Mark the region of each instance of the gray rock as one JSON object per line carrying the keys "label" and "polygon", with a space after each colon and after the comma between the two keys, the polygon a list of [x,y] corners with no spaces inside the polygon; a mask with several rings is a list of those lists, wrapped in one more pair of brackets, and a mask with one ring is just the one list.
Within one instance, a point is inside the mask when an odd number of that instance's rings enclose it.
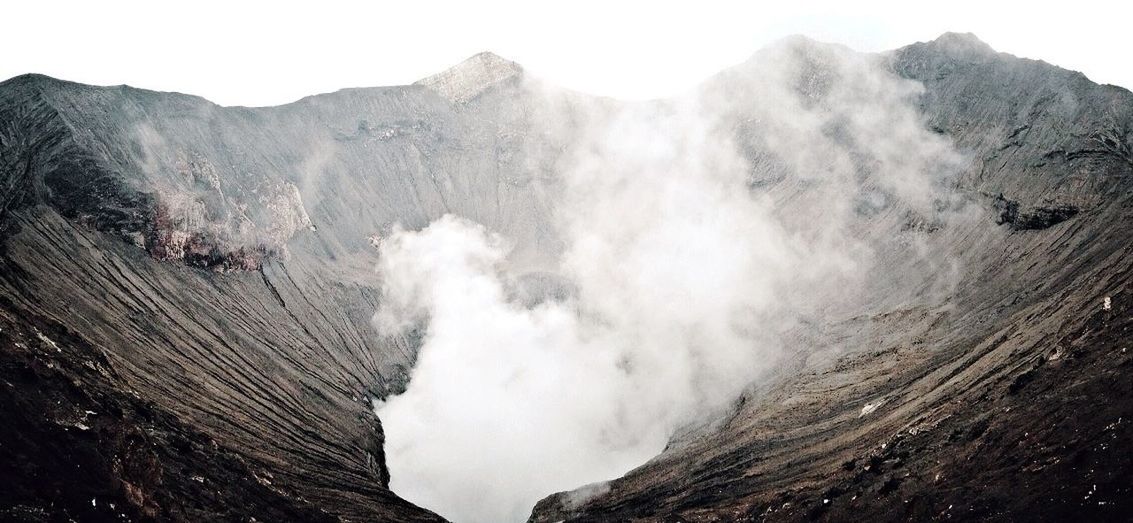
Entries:
{"label": "gray rock", "polygon": [[[512,62],[484,54],[411,86],[344,90],[270,108],[219,107],[201,98],[125,87],[92,87],[29,74],[0,83],[0,379],[6,389],[0,412],[22,428],[0,432],[0,446],[18,449],[0,477],[21,487],[0,493],[0,514],[43,519],[106,517],[87,510],[92,496],[113,501],[132,517],[167,519],[318,519],[414,521],[440,519],[390,493],[380,427],[369,401],[403,389],[419,340],[378,336],[370,319],[380,306],[373,246],[396,225],[416,229],[449,212],[471,218],[515,241],[516,294],[531,304],[574,292],[553,273],[563,246],[554,228],[558,164],[582,131],[620,105],[538,85]],[[553,495],[536,506],[532,521],[927,518],[953,511],[959,517],[1043,517],[1129,514],[1129,431],[1104,428],[1133,414],[1112,391],[1130,391],[1129,357],[1114,354],[1127,323],[1129,201],[1133,176],[1133,94],[1046,64],[997,53],[970,35],[947,34],[935,40],[864,58],[925,86],[915,102],[928,127],[952,140],[971,160],[945,182],[957,199],[980,209],[954,221],[867,181],[849,228],[876,243],[884,277],[871,280],[854,302],[836,304],[783,334],[799,349],[722,419],[683,431],[658,458],[588,496]],[[775,199],[786,220],[806,221],[813,182],[799,178],[764,140],[768,132],[741,104],[728,122],[753,168],[751,186]],[[819,106],[828,102],[832,58],[851,51],[795,38],[778,49],[804,57],[793,86]],[[748,100],[769,50],[705,83],[729,100]],[[1117,505],[1083,504],[1083,484],[1104,485]],[[1091,445],[1108,429],[1125,458]],[[834,130],[830,134],[854,152],[864,147]],[[961,267],[943,284],[944,258]],[[930,256],[909,256],[913,243],[926,245]],[[69,463],[81,463],[90,475],[70,475]],[[1107,313],[1097,306],[1103,293],[1115,302]],[[81,417],[86,410],[104,413],[94,423]]]}

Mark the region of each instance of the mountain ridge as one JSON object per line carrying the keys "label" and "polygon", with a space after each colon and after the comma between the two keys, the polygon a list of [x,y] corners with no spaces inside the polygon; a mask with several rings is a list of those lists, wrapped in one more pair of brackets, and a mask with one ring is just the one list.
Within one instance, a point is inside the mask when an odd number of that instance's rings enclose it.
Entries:
{"label": "mountain ridge", "polygon": [[[307,95],[293,101],[279,104],[250,106],[242,105],[222,105],[209,101],[218,107],[240,109],[260,109],[280,107],[300,103],[308,99],[331,95],[345,91],[358,91],[408,88],[412,86],[429,87],[425,84],[431,79],[448,76],[455,76],[461,68],[471,69],[500,67],[504,72],[506,77],[527,74],[524,66],[488,50],[477,53],[464,60],[426,77],[408,83],[377,86],[347,87],[332,91]],[[870,54],[885,55],[895,53],[905,48],[921,45],[959,50],[971,56],[987,56],[1002,55],[1023,60],[1038,62],[1078,74],[1082,73],[1040,60],[1020,57],[1008,53],[997,51],[973,33],[945,32],[936,38]],[[14,76],[0,82],[2,84],[19,79],[40,81],[46,80],[79,86],[130,89],[207,99],[201,96],[173,91],[159,91],[127,84],[99,85],[81,83],[32,72]],[[783,37],[765,46],[770,47],[798,39],[824,45],[840,45],[818,41],[800,33]],[[1128,87],[1112,84],[1098,84],[1109,86],[1129,91]],[[489,84],[471,86],[472,90],[488,88]],[[587,96],[609,98],[595,93],[579,93]],[[480,75],[490,75],[482,69]],[[708,81],[711,76],[701,81]],[[489,81],[495,83],[498,79]]]}
{"label": "mountain ridge", "polygon": [[[133,519],[217,519],[440,520],[389,492],[381,426],[369,401],[402,391],[414,359],[415,339],[381,337],[370,321],[381,300],[373,275],[375,244],[396,222],[413,229],[450,212],[477,221],[516,239],[515,264],[538,272],[559,248],[550,217],[557,189],[548,179],[577,129],[546,129],[525,110],[542,107],[513,82],[523,69],[501,58],[479,54],[469,74],[439,73],[446,97],[425,85],[348,89],[265,108],[223,107],[198,97],[119,86],[92,87],[38,75],[22,75],[0,83],[0,268],[4,396],[0,413],[27,421],[28,432],[0,432],[3,446],[20,449],[17,460],[0,465],[0,475],[23,488],[0,494],[0,513],[9,518],[112,518],[125,509]],[[1040,398],[1087,430],[1104,432],[1127,449],[1128,430],[1103,428],[1125,412],[1122,405],[1054,395],[1060,382],[1078,383],[1093,395],[1127,389],[1129,357],[1111,353],[1127,325],[1128,241],[1113,225],[1129,219],[1131,94],[1094,84],[1079,73],[986,50],[965,35],[949,35],[876,55],[901,76],[925,85],[917,103],[931,129],[952,139],[973,160],[955,183],[988,209],[977,224],[948,230],[908,229],[969,250],[962,258],[972,271],[946,304],[897,304],[797,338],[798,346],[820,346],[813,338],[845,339],[849,354],[800,351],[781,382],[745,397],[727,422],[680,444],[583,502],[552,495],[536,507],[532,520],[772,518],[933,517],[968,495],[968,515],[989,517],[1082,509],[1106,518],[1128,513],[1129,504],[1074,506],[1081,492],[1033,486],[1035,494],[1008,500],[1006,487],[977,492],[947,473],[948,491],[930,500],[913,486],[932,492],[928,476],[905,479],[901,467],[934,469],[944,447],[998,471],[1010,447],[990,439],[1042,433],[1046,446],[1089,462],[1104,473],[1079,477],[1053,464],[1039,468],[1074,488],[1095,480],[1123,502],[1123,461],[1106,464],[1080,440],[1016,417],[970,417],[954,402],[1043,414],[1025,400]],[[943,426],[965,444],[928,440],[921,426]],[[1038,463],[1051,457],[1027,446],[1018,455]],[[893,495],[920,500],[895,513]],[[971,394],[952,393],[955,382],[974,384]],[[872,369],[895,366],[890,382]],[[1110,313],[1100,309],[1102,295],[1114,298]],[[917,270],[895,265],[895,275]]]}

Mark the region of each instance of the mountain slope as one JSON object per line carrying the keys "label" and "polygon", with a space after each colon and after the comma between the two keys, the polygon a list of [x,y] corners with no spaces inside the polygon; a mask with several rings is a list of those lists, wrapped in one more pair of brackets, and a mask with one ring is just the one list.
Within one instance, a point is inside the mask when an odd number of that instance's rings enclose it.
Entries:
{"label": "mountain slope", "polygon": [[[0,514],[12,518],[293,520],[414,521],[441,519],[389,492],[381,426],[370,401],[403,390],[420,339],[380,336],[370,322],[380,304],[375,249],[397,224],[414,230],[449,212],[483,223],[516,243],[508,262],[541,286],[563,247],[554,226],[560,162],[587,127],[621,106],[536,84],[516,65],[487,53],[412,86],[343,90],[272,108],[224,108],[192,96],[119,87],[91,87],[28,74],[0,84],[0,362],[0,414],[16,422],[0,432],[0,444],[12,458],[0,463],[0,478],[17,488],[0,491]],[[970,160],[952,184],[975,210],[943,226],[898,205],[885,206],[855,225],[880,238],[883,277],[863,291],[869,305],[790,331],[791,354],[775,377],[746,393],[726,420],[677,436],[663,455],[611,484],[604,495],[553,495],[534,509],[533,520],[889,519],[957,516],[1014,517],[1087,513],[1115,519],[1129,509],[1129,402],[1131,357],[1122,345],[1128,321],[1130,179],[1133,174],[1133,97],[1123,89],[1093,84],[1079,74],[997,53],[971,36],[951,34],[877,57],[894,75],[924,83],[918,110],[931,130],[951,140]],[[807,183],[760,171],[752,186],[805,217]],[[736,100],[751,95],[763,64],[757,58],[707,82]],[[736,114],[736,137],[755,166],[766,164],[747,114]],[[817,81],[829,46],[796,40],[786,50],[815,58]],[[943,290],[936,289],[937,273],[955,273]],[[922,243],[929,256],[907,255]]]}
{"label": "mountain slope", "polygon": [[[370,402],[402,388],[415,353],[413,339],[380,337],[370,322],[378,304],[375,247],[393,226],[419,227],[447,213],[461,213],[522,240],[514,263],[536,270],[557,247],[549,234],[546,173],[555,157],[525,158],[529,114],[510,105],[508,96],[466,96],[457,104],[422,86],[346,90],[271,108],[223,108],[197,97],[120,87],[93,87],[29,74],[0,83],[0,178],[5,188],[0,225],[0,284],[5,316],[17,326],[4,371],[16,376],[46,372],[52,382],[66,383],[97,359],[100,372],[86,377],[83,389],[116,405],[105,425],[86,422],[95,441],[115,441],[156,428],[119,412],[121,401],[165,416],[169,441],[210,441],[213,455],[234,457],[199,470],[181,465],[179,446],[163,443],[146,480],[133,479],[117,465],[130,451],[96,442],[87,462],[72,465],[66,458],[52,466],[64,471],[75,465],[104,471],[97,481],[79,482],[57,473],[41,474],[39,461],[53,457],[43,446],[23,446],[5,473],[10,482],[30,487],[6,492],[0,506],[52,518],[91,513],[89,497],[110,496],[157,519],[259,518],[254,501],[352,520],[438,520],[389,493],[382,430]],[[51,408],[32,433],[7,433],[17,440],[70,440],[74,419],[106,414],[83,395]],[[13,380],[5,414],[24,416],[40,409],[42,382]],[[455,68],[464,83],[479,83],[478,68],[501,61],[481,55]],[[482,93],[514,88],[515,79],[494,78],[492,85],[468,87]],[[186,484],[190,495],[174,495],[170,483],[185,476],[201,479]],[[255,494],[231,491],[234,481],[258,486]],[[201,505],[215,488],[229,494],[211,505]],[[51,502],[65,490],[74,493],[65,506]],[[554,135],[542,132],[540,144],[553,151]],[[58,353],[36,351],[44,343],[62,348]],[[51,331],[51,342],[35,340]]]}
{"label": "mountain slope", "polygon": [[[905,47],[885,56],[895,73],[924,83],[920,106],[930,127],[949,136],[973,159],[956,181],[958,190],[987,205],[988,219],[939,229],[931,240],[960,261],[962,272],[954,292],[940,301],[917,302],[836,323],[798,340],[800,357],[775,383],[748,394],[723,424],[674,444],[658,458],[608,485],[598,497],[563,494],[546,498],[534,511],[532,521],[646,521],[1006,519],[1128,518],[1132,511],[1128,452],[1133,436],[1127,425],[1133,405],[1123,399],[1133,388],[1129,372],[1133,357],[1125,345],[1130,322],[1128,303],[1131,280],[1128,230],[1133,169],[1128,153],[1133,122],[1133,97],[1125,89],[1095,85],[1079,74],[994,52],[970,35],[946,34],[937,40]],[[831,357],[813,351],[828,344],[834,347]]]}

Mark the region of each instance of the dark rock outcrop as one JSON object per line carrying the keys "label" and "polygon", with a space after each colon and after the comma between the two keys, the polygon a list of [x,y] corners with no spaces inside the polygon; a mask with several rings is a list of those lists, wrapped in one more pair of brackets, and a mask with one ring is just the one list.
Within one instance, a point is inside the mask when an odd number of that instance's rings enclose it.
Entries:
{"label": "dark rock outcrop", "polygon": [[994,206],[999,215],[997,223],[1006,225],[1015,230],[1036,230],[1049,228],[1073,217],[1081,210],[1074,205],[1064,205],[1048,207],[1038,207],[1020,211],[1019,202],[1007,199],[1000,195],[994,199]]}

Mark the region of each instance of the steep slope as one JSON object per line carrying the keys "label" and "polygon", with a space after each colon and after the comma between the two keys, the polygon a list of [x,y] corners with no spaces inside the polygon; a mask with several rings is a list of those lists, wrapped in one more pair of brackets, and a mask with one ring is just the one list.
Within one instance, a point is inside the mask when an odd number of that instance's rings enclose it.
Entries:
{"label": "steep slope", "polygon": [[[100,508],[108,518],[117,510],[164,519],[234,518],[307,519],[300,511],[359,520],[436,520],[388,492],[381,429],[369,401],[399,388],[414,354],[409,339],[380,339],[369,323],[377,305],[373,247],[395,222],[413,228],[450,211],[470,216],[522,238],[538,236],[545,211],[540,202],[540,165],[515,163],[506,154],[523,146],[521,115],[499,105],[480,106],[470,98],[457,106],[418,86],[344,91],[277,108],[222,108],[195,97],[118,87],[90,87],[29,75],[0,83],[0,149],[4,195],[0,281],[7,321],[5,416],[30,420],[5,434],[4,446],[17,449],[5,467],[5,483],[28,486],[4,492],[3,510],[52,518],[91,514],[94,497],[111,497],[119,508]],[[116,442],[155,431],[161,436],[140,436],[155,452],[141,479],[119,465],[134,453]],[[70,448],[75,434],[90,439],[82,459],[52,454],[50,448]],[[190,443],[209,457],[202,464],[184,463]],[[101,471],[90,481],[61,472],[75,467]],[[67,390],[65,403],[44,406],[56,386]],[[537,264],[536,250],[517,254],[517,263]],[[293,510],[291,516],[260,510],[260,505]],[[214,489],[226,494],[209,505]],[[490,112],[498,124],[476,112]]]}
{"label": "steep slope", "polygon": [[[895,73],[924,83],[920,107],[930,127],[953,138],[972,160],[956,181],[957,189],[991,211],[983,220],[950,224],[930,233],[940,256],[959,260],[956,290],[938,299],[905,296],[903,305],[843,320],[798,336],[798,359],[773,382],[749,393],[723,423],[674,442],[664,454],[599,490],[547,497],[534,511],[532,521],[652,521],[994,519],[1126,519],[1133,513],[1129,456],[1133,435],[1127,426],[1133,407],[1125,398],[1133,388],[1127,343],[1131,273],[1128,230],[1133,182],[1129,132],[1133,124],[1133,95],[1121,88],[1095,85],[1080,74],[997,53],[970,35],[947,34],[932,42],[911,45],[885,55]],[[900,259],[888,258],[888,269],[899,279],[908,277]]]}
{"label": "steep slope", "polygon": [[[553,266],[563,247],[554,225],[560,163],[588,127],[622,105],[541,86],[513,63],[485,53],[412,86],[346,90],[271,108],[224,108],[191,96],[121,87],[92,87],[31,75],[0,83],[0,414],[13,421],[0,430],[0,482],[0,516],[16,519],[331,520],[429,521],[441,519],[389,492],[381,426],[370,401],[403,390],[420,341],[412,335],[382,338],[370,322],[380,304],[375,249],[397,224],[413,230],[452,212],[504,233],[516,246],[508,261],[534,292],[554,292]],[[1130,509],[1130,393],[1133,353],[1125,352],[1130,274],[1128,224],[1133,174],[1133,95],[1049,65],[996,53],[970,35],[947,35],[876,57],[894,74],[923,84],[918,110],[931,130],[953,142],[970,161],[949,182],[966,211],[945,222],[900,202],[866,206],[851,227],[879,248],[877,274],[853,301],[833,305],[787,332],[791,348],[779,371],[750,390],[725,419],[686,431],[661,456],[602,489],[549,497],[536,507],[532,520],[895,519],[961,517],[1127,516]],[[753,166],[752,187],[800,222],[823,210],[808,206],[811,183],[780,175],[756,114],[747,106],[769,54],[708,81],[735,117],[725,122]],[[804,56],[798,87],[821,102],[831,47],[797,40],[786,49]]]}

